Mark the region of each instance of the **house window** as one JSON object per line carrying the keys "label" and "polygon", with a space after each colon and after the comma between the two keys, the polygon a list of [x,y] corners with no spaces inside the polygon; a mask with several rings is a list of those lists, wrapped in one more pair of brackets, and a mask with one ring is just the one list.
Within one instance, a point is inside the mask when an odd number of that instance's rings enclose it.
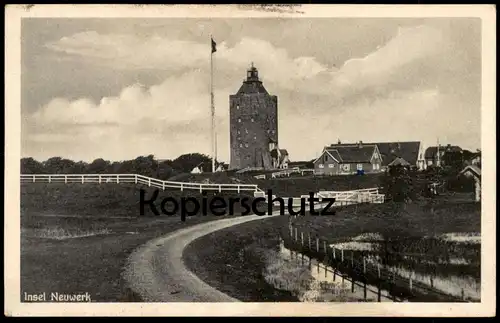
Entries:
{"label": "house window", "polygon": [[251,118],[251,122],[254,122],[254,118]]}
{"label": "house window", "polygon": [[239,146],[241,148],[244,146],[240,143]]}
{"label": "house window", "polygon": [[333,164],[329,164],[328,167],[330,168],[334,168],[335,166],[335,164],[331,163]]}
{"label": "house window", "polygon": [[318,168],[319,167],[320,168],[324,168],[324,165],[323,164],[319,164]]}
{"label": "house window", "polygon": [[357,170],[363,170],[363,164],[357,164]]}
{"label": "house window", "polygon": [[351,171],[350,170],[350,164],[343,164],[342,167],[342,171],[347,172]]}
{"label": "house window", "polygon": [[245,142],[245,147],[247,147],[248,149],[248,144],[246,143]]}
{"label": "house window", "polygon": [[241,123],[241,118],[238,118],[238,122]]}
{"label": "house window", "polygon": [[240,108],[239,104],[238,106],[237,104],[236,109],[239,110]]}

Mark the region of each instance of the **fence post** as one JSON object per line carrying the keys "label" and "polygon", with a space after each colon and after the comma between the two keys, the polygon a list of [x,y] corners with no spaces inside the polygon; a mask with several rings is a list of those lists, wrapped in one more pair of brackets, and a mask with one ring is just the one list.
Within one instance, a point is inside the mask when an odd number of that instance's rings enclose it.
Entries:
{"label": "fence post", "polygon": [[316,245],[317,249],[316,247],[318,253],[319,251],[319,238],[316,238]]}
{"label": "fence post", "polygon": [[[98,176],[99,183],[100,185],[102,180],[101,175],[98,175]],[[66,182],[66,177],[65,180]]]}
{"label": "fence post", "polygon": [[81,182],[83,185],[84,181],[84,175],[82,175],[81,178]]}
{"label": "fence post", "polygon": [[32,176],[32,181],[35,182],[35,175]]}
{"label": "fence post", "polygon": [[48,182],[51,183],[51,177],[49,174],[48,178]]}
{"label": "fence post", "polygon": [[219,188],[219,192],[221,192],[222,191],[221,186],[220,184],[218,187]]}
{"label": "fence post", "polygon": [[139,183],[138,182],[137,174],[136,173],[134,177],[135,181],[135,184]]}
{"label": "fence post", "polygon": [[353,252],[351,249],[351,267],[354,268],[354,259]]}
{"label": "fence post", "polygon": [[67,184],[67,175],[64,175],[65,184]]}
{"label": "fence post", "polygon": [[327,255],[327,250],[326,241],[327,240],[323,241],[323,247],[325,255]]}
{"label": "fence post", "polygon": [[382,277],[381,276],[380,269],[380,263],[377,263],[378,278]]}
{"label": "fence post", "polygon": [[[162,189],[164,192],[165,188],[165,183],[166,182],[162,181]],[[182,185],[182,184],[181,183],[181,185]],[[181,190],[182,192],[182,189]]]}
{"label": "fence post", "polygon": [[240,185],[237,185],[237,192],[239,195],[240,191]]}
{"label": "fence post", "polygon": [[335,248],[336,247],[332,247],[333,259],[335,260],[336,259]]}
{"label": "fence post", "polygon": [[151,178],[148,178],[148,186],[151,187]]}
{"label": "fence post", "polygon": [[409,282],[409,288],[411,292],[412,290],[412,273],[410,273]]}
{"label": "fence post", "polygon": [[295,227],[295,241],[299,240],[298,239],[298,234],[297,227]]}
{"label": "fence post", "polygon": [[366,258],[367,257],[363,256],[363,273],[367,274],[366,273]]}
{"label": "fence post", "polygon": [[465,296],[464,289],[463,287],[461,290],[461,297],[463,301],[465,300]]}
{"label": "fence post", "polygon": [[202,184],[200,184],[199,189],[200,189],[200,193],[202,193]]}
{"label": "fence post", "polygon": [[311,237],[309,232],[308,235],[308,249],[311,250]]}
{"label": "fence post", "polygon": [[341,249],[341,261],[343,264],[344,260],[344,251],[345,250]]}
{"label": "fence post", "polygon": [[[180,187],[181,193],[183,190],[183,182],[182,184],[181,182]],[[165,184],[165,182],[162,183]]]}
{"label": "fence post", "polygon": [[116,176],[117,184],[119,184],[119,175]]}
{"label": "fence post", "polygon": [[301,246],[305,245],[304,244],[304,236],[302,231],[301,233]]}

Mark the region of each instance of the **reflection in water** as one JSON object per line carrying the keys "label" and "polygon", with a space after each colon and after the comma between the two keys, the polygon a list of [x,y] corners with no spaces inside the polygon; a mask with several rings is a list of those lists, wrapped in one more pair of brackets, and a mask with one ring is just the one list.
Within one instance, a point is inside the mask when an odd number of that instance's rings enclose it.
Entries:
{"label": "reflection in water", "polygon": [[[406,278],[412,277],[413,281],[420,282],[451,295],[455,296],[464,297],[469,300],[480,301],[480,280],[470,276],[444,275],[436,275],[432,276],[426,273],[407,270],[404,263],[400,266],[387,266],[386,269],[392,272],[396,272],[400,276]],[[380,236],[377,234],[364,234],[353,238],[349,241],[330,245],[332,248],[347,250],[356,250],[375,251],[380,249]],[[480,243],[480,236],[472,233],[450,233],[438,237],[445,241],[467,244],[476,244]],[[459,265],[469,265],[471,261],[461,257],[449,257],[446,259],[439,259],[435,262],[421,259],[419,263],[432,263],[445,264],[450,266]],[[377,258],[369,256],[368,261],[374,264],[378,262]],[[412,257],[403,257],[402,259],[409,259]]]}
{"label": "reflection in water", "polygon": [[[290,292],[302,302],[376,302],[378,297],[376,287],[367,285],[366,301],[363,287],[355,285],[352,293],[352,282],[337,275],[334,280],[333,268],[327,266],[325,271],[325,266],[315,260],[291,251],[284,246],[281,240],[279,252],[269,251],[266,268],[264,275],[266,281],[277,289],[286,290]],[[392,301],[387,291],[381,291],[381,302]]]}

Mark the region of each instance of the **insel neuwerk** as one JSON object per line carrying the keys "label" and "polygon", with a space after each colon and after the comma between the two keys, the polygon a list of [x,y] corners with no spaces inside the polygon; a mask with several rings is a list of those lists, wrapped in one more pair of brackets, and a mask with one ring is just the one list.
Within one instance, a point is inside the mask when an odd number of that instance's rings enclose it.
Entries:
{"label": "insel neuwerk", "polygon": [[[187,216],[201,215],[205,216],[210,214],[218,216],[227,215],[235,215],[234,209],[238,202],[245,209],[236,215],[246,215],[253,214],[261,216],[273,214],[273,207],[276,202],[280,205],[280,215],[289,214],[293,216],[298,215],[306,215],[306,211],[311,215],[334,215],[335,211],[332,208],[335,202],[335,198],[319,198],[311,191],[308,198],[300,197],[300,210],[294,210],[294,198],[288,198],[287,213],[285,213],[285,202],[283,198],[277,197],[273,197],[272,190],[267,190],[267,198],[259,197],[252,199],[250,206],[250,197],[235,198],[233,197],[225,198],[221,196],[214,196],[208,200],[206,191],[202,193],[201,206],[199,197],[186,197],[176,198],[169,196],[162,199],[159,204],[159,208],[164,215],[171,216],[179,214],[184,222]],[[153,213],[158,216],[161,215],[156,204],[160,190],[155,190],[150,198],[146,200],[146,190],[140,189],[140,214],[142,217],[145,213],[145,206],[148,205]],[[267,212],[260,211],[258,207],[258,203],[267,204]],[[318,212],[314,205],[327,204]],[[306,200],[309,205],[309,211],[306,210]],[[168,202],[172,205],[168,210],[167,207]],[[188,208],[189,204],[193,205]]]}

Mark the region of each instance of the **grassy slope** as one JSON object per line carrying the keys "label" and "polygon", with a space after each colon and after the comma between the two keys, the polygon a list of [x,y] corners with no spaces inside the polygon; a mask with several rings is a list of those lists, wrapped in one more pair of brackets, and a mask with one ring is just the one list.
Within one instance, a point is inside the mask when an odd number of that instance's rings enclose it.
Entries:
{"label": "grassy slope", "polygon": [[[93,184],[84,185],[80,184],[69,185],[61,184],[30,184],[21,186],[21,291],[30,293],[53,292],[90,292],[95,301],[132,301],[137,300],[135,295],[131,294],[120,277],[123,266],[129,254],[136,248],[153,238],[196,223],[219,219],[221,217],[209,216],[205,217],[199,216],[189,217],[186,222],[181,222],[179,217],[137,217],[139,213],[139,191],[137,187],[112,184],[97,185]],[[110,230],[112,234],[63,240],[54,240],[32,237],[35,230],[42,231],[56,228],[61,228],[70,232],[77,230],[91,231],[105,228]],[[173,195],[179,196],[180,192],[161,192],[159,197]],[[196,192],[185,192],[186,196],[196,196]],[[139,234],[131,234],[126,232],[136,232]],[[149,189],[147,197],[152,193]],[[146,213],[152,215],[150,211]]]}
{"label": "grassy slope", "polygon": [[221,230],[200,238],[187,246],[183,254],[183,259],[187,267],[208,284],[235,298],[249,302],[282,301],[297,301],[289,292],[276,290],[265,281],[263,276],[265,253],[268,248],[276,247],[279,238],[280,228],[286,225],[288,216],[280,216],[273,218],[251,222]]}
{"label": "grassy slope", "polygon": [[380,187],[381,185],[384,174],[369,174],[362,176],[351,175],[341,176],[310,176],[283,178],[260,180],[253,180],[252,182],[258,185],[261,189],[266,190],[271,189],[274,195],[288,197],[297,197],[312,192],[316,192],[320,190],[329,190],[338,191],[368,188]]}
{"label": "grassy slope", "polygon": [[[61,241],[37,238],[21,238],[21,297],[24,291],[28,293],[55,292],[66,293],[89,292],[94,301],[122,302],[140,300],[127,287],[121,276],[122,269],[129,254],[137,247],[156,237],[193,224],[218,219],[214,217],[191,217],[185,223],[174,217],[128,219],[114,219],[109,221],[109,225],[115,233],[108,235],[71,239]],[[134,231],[140,234],[125,234]],[[65,218],[61,218],[58,222],[63,222]]]}

